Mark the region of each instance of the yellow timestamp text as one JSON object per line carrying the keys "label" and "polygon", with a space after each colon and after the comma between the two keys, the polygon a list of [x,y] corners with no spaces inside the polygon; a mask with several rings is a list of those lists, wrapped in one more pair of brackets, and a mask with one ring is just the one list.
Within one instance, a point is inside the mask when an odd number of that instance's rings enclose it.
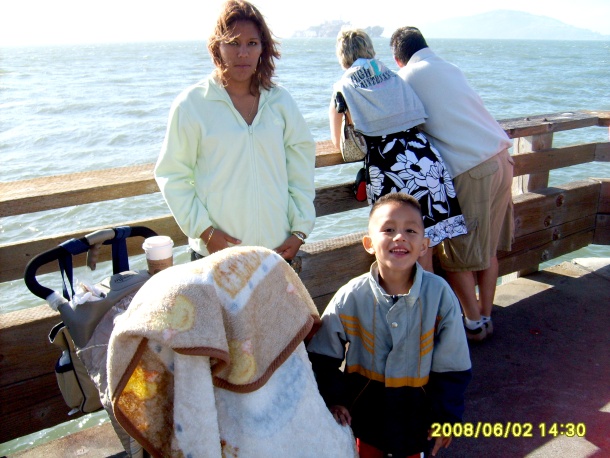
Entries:
{"label": "yellow timestamp text", "polygon": [[549,436],[584,437],[586,434],[586,425],[583,423],[575,423],[571,422],[561,423],[556,422],[550,423],[540,423],[536,425],[528,422],[468,422],[464,423],[433,423],[431,427],[430,436],[434,438],[443,436],[477,438],[481,437],[488,438],[492,437],[497,438],[522,438],[545,437]]}

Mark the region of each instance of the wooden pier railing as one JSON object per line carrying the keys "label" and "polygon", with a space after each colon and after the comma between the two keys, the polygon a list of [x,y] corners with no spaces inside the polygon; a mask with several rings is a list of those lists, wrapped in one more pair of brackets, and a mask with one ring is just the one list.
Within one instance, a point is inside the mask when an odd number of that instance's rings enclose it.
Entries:
{"label": "wooden pier railing", "polygon": [[[548,188],[549,170],[592,162],[610,162],[610,142],[589,143],[560,148],[552,148],[553,133],[593,126],[610,127],[610,112],[579,111],[499,121],[514,142],[515,175],[513,189],[515,208],[515,241],[512,252],[499,252],[500,275],[535,270],[538,264],[593,244],[610,244],[610,177],[592,178]],[[0,444],[72,419],[59,393],[53,370],[58,354],[47,338],[51,326],[60,320],[56,312],[41,303],[41,306],[4,314],[0,321],[0,416],[3,420],[0,436]],[[0,217],[5,217],[159,192],[152,174],[153,164],[4,183],[0,183]],[[347,280],[366,271],[373,259],[362,249],[360,241],[363,231],[331,239],[305,244],[300,253],[303,263],[301,278],[321,311],[335,291]],[[68,239],[81,237],[101,227],[93,227],[73,232],[29,241],[0,244],[0,282],[22,279],[26,264],[32,257]],[[353,198],[351,183],[339,183],[317,189],[315,203],[318,217],[366,206]],[[143,225],[173,238],[177,246],[186,244],[186,239],[168,212],[167,216],[124,222],[119,225]],[[341,154],[327,141],[318,143],[316,167],[331,167],[342,163]],[[142,240],[128,240],[129,253],[137,253]],[[101,250],[100,261],[110,259],[110,250]],[[1,301],[10,301],[11,297],[1,297]]]}

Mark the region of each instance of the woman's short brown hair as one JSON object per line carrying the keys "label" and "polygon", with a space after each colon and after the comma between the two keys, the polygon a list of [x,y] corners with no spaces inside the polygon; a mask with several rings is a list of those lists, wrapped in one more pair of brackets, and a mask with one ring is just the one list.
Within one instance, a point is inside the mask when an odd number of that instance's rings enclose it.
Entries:
{"label": "woman's short brown hair", "polygon": [[274,58],[279,60],[280,54],[278,44],[266,23],[264,17],[255,6],[244,0],[229,0],[223,6],[212,34],[208,40],[207,46],[216,67],[216,71],[221,80],[226,83],[225,76],[226,68],[223,63],[220,53],[220,43],[230,41],[233,37],[233,31],[237,21],[250,21],[256,26],[261,36],[262,52],[259,63],[253,76],[250,91],[255,95],[259,93],[261,87],[268,90],[274,86],[272,80],[275,70]]}

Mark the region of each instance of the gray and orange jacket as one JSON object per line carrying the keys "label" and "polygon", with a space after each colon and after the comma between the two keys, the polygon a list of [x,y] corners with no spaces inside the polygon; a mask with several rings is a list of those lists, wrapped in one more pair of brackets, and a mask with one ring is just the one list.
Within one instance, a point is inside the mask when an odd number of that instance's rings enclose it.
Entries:
{"label": "gray and orange jacket", "polygon": [[[426,441],[427,430],[432,422],[453,422],[461,420],[464,407],[464,392],[471,378],[471,363],[458,300],[446,281],[438,276],[425,271],[417,264],[413,285],[408,294],[396,296],[387,295],[379,285],[377,268],[374,262],[369,272],[352,280],[338,290],[322,316],[322,326],[307,346],[321,393],[328,405],[343,405],[351,410],[352,426],[357,437],[386,451],[402,454],[417,453]],[[343,372],[339,368],[344,361],[345,365]]]}

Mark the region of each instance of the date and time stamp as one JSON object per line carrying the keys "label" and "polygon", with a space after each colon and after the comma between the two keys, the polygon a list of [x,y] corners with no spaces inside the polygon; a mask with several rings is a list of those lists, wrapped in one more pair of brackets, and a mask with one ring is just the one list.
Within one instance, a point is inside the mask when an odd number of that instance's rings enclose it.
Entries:
{"label": "date and time stamp", "polygon": [[449,436],[454,437],[479,438],[514,438],[557,437],[561,436],[570,437],[584,437],[586,434],[586,427],[585,423],[574,423],[570,422],[562,423],[557,422],[549,423],[540,423],[536,424],[525,422],[508,422],[504,423],[500,422],[467,422],[465,423],[435,423],[431,425],[430,435],[432,438]]}

